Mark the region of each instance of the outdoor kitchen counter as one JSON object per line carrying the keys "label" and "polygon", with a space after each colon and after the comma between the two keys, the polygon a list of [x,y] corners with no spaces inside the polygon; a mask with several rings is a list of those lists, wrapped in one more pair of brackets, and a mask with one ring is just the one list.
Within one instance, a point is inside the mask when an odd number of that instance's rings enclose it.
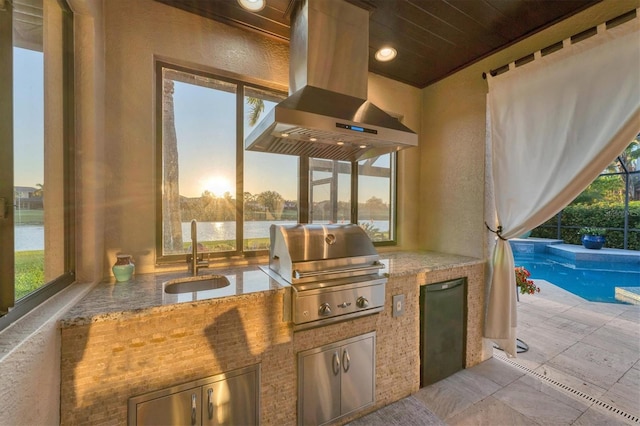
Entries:
{"label": "outdoor kitchen counter", "polygon": [[[264,426],[296,423],[297,403],[296,353],[376,331],[376,403],[368,408],[344,418],[343,423],[417,392],[419,388],[419,319],[418,300],[420,286],[462,277],[468,280],[467,368],[481,361],[481,328],[484,291],[482,262],[477,259],[431,252],[404,252],[380,251],[380,257],[389,278],[386,288],[385,309],[380,313],[294,333],[292,324],[286,317],[288,288],[262,271],[258,265],[200,271],[202,275],[218,274],[227,276],[232,284],[219,290],[218,297],[201,300],[174,300],[178,296],[164,294],[163,283],[188,276],[186,271],[136,275],[128,282],[115,283],[114,279],[95,285],[84,298],[68,311],[61,320],[60,424],[127,424],[127,401],[134,396],[253,365],[261,365],[260,394],[260,420]],[[392,296],[405,294],[404,315],[392,316]]]}
{"label": "outdoor kitchen counter", "polygon": [[[173,311],[184,303],[226,303],[239,297],[246,298],[257,297],[256,293],[266,292],[285,292],[282,282],[269,277],[256,265],[217,269],[213,268],[201,272],[200,276],[213,274],[226,276],[232,283],[227,287],[210,291],[210,296],[201,300],[192,300],[191,294],[179,295],[168,295],[163,292],[163,283],[178,278],[185,278],[189,276],[186,272],[179,272],[135,275],[132,279],[126,282],[115,282],[114,278],[96,285],[87,296],[65,314],[60,322],[61,327],[88,324],[93,322],[125,318],[132,314],[140,314],[147,310],[155,312]],[[424,251],[380,252],[381,261],[385,266],[383,273],[391,278],[425,274],[430,272],[445,270],[482,263],[480,259],[470,257]]]}
{"label": "outdoor kitchen counter", "polygon": [[[121,319],[132,314],[140,314],[147,310],[155,312],[172,311],[184,303],[225,303],[232,299],[257,297],[256,293],[266,292],[284,292],[285,287],[281,282],[269,277],[256,265],[217,269],[212,268],[200,273],[201,276],[213,274],[226,276],[232,283],[227,287],[211,291],[212,296],[202,300],[192,300],[190,294],[184,295],[181,300],[178,295],[169,295],[163,293],[163,283],[174,279],[188,277],[187,272],[179,272],[135,275],[132,279],[126,282],[117,282],[113,279],[97,284],[86,297],[66,313],[60,322],[61,328],[100,321]],[[425,251],[404,251],[400,252],[380,252],[381,261],[385,266],[383,273],[391,278],[425,274],[430,272],[444,270],[483,263],[480,259],[470,257]]]}
{"label": "outdoor kitchen counter", "polygon": [[207,291],[208,297],[193,301],[192,293],[178,294],[166,294],[163,290],[165,282],[190,276],[186,271],[179,272],[135,275],[127,282],[115,282],[114,278],[96,285],[85,297],[62,317],[60,324],[61,328],[88,324],[96,322],[123,319],[148,312],[153,313],[167,312],[182,308],[186,304],[226,304],[244,299],[258,298],[264,292],[284,292],[284,286],[264,273],[258,266],[244,266],[231,268],[208,269],[199,273],[200,278],[206,275],[223,275],[229,279],[230,285],[223,288]]}

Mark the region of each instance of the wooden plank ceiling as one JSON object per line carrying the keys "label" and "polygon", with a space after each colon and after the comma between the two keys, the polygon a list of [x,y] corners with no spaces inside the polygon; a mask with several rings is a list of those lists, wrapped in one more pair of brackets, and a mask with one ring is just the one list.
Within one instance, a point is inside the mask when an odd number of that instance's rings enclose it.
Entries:
{"label": "wooden plank ceiling", "polygon": [[[421,88],[425,87],[485,57],[597,3],[602,0],[346,0],[370,11],[369,71]],[[235,0],[155,0],[211,19],[289,41],[289,18],[294,0],[267,0],[267,6],[259,13],[250,13],[241,8]],[[398,57],[393,61],[386,63],[377,62],[374,58],[375,51],[382,46],[393,46],[398,52]],[[324,1],[345,1],[341,0],[319,0]]]}

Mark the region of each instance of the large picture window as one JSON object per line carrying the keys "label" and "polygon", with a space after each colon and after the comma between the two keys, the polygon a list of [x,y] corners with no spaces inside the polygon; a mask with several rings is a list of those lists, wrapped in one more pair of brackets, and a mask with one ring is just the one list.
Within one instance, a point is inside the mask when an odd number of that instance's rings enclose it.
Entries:
{"label": "large picture window", "polygon": [[73,281],[73,157],[73,100],[72,15],[65,3],[55,0],[31,0],[27,2],[4,2],[0,15],[0,99],[0,248],[0,316],[5,315],[0,322],[0,329]]}
{"label": "large picture window", "polygon": [[[246,151],[244,147],[244,138],[277,103],[286,97],[285,93],[197,70],[192,70],[164,62],[156,62],[157,89],[158,153],[159,210],[157,254],[159,262],[182,261],[191,248],[191,221],[196,220],[199,251],[210,257],[224,257],[263,254],[269,247],[269,228],[271,224],[318,223],[360,223],[375,242],[394,242],[395,153],[356,163]],[[305,191],[300,191],[302,185],[308,185]]]}

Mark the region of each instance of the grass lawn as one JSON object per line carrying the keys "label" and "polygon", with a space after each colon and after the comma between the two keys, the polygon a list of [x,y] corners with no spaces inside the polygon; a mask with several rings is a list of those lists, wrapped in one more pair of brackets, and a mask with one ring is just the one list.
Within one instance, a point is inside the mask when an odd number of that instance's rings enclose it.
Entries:
{"label": "grass lawn", "polygon": [[36,250],[34,251],[19,251],[15,253],[15,258],[16,268],[15,273],[16,277],[15,284],[15,299],[17,300],[43,286],[44,282],[44,250]]}

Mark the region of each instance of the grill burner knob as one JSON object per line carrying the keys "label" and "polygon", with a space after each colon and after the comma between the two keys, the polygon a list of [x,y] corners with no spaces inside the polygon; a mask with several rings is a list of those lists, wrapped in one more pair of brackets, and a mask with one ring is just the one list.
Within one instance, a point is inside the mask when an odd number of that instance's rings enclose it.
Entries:
{"label": "grill burner knob", "polygon": [[319,308],[319,314],[325,316],[327,316],[331,314],[331,309],[329,304],[327,303],[323,303]]}
{"label": "grill burner knob", "polygon": [[361,296],[357,298],[356,305],[359,308],[366,308],[369,306],[369,302],[365,297]]}

